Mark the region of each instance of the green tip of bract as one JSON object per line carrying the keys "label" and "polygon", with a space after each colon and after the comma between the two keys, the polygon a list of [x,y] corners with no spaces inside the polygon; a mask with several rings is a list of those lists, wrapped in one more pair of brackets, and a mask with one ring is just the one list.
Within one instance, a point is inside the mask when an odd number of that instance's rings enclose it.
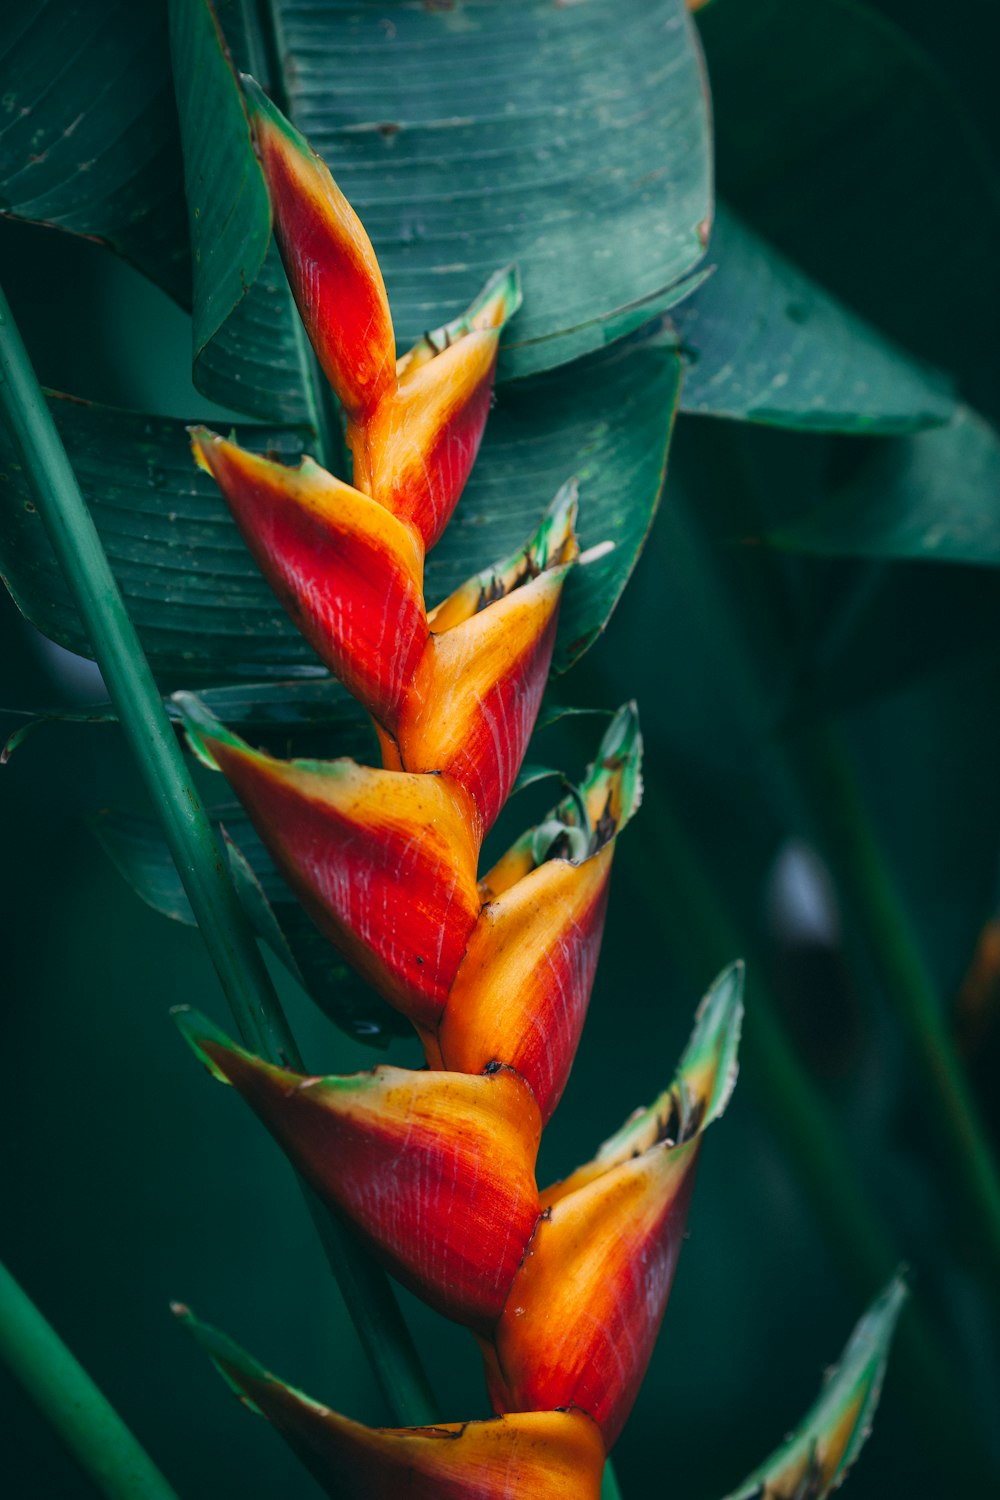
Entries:
{"label": "green tip of bract", "polygon": [[188,1007],[177,1007],[171,1013],[182,1035],[198,1059],[218,1081],[228,1084],[230,1080],[210,1054],[205,1049],[205,1043],[211,1043],[230,1051],[240,1050],[222,1030],[200,1013]]}
{"label": "green tip of bract", "polygon": [[821,1500],[839,1486],[867,1439],[880,1395],[894,1331],[909,1292],[903,1276],[898,1272],[857,1324],[838,1363],[827,1376],[817,1401],[785,1443],[726,1500],[781,1500],[785,1495],[808,1494],[811,1500]]}
{"label": "green tip of bract", "polygon": [[251,75],[242,72],[239,77],[243,95],[251,123],[256,131],[261,122],[277,127],[297,147],[304,153],[310,156],[314,154],[305,138],[275,104]]}
{"label": "green tip of bract", "polygon": [[469,333],[478,330],[502,329],[520,308],[522,300],[522,291],[519,272],[516,264],[511,264],[491,276],[467,308],[454,319],[426,334],[419,340],[408,358],[415,356],[417,364]]}
{"label": "green tip of bract", "polygon": [[615,779],[618,784],[619,809],[616,832],[620,832],[640,807],[642,798],[642,779],[641,772],[643,748],[637,705],[632,701],[622,706],[613,717],[602,739],[595,762],[589,769],[584,785],[584,791]]}
{"label": "green tip of bract", "polygon": [[572,479],[563,484],[546,510],[537,528],[520,548],[501,561],[482,571],[470,581],[488,601],[503,597],[521,583],[561,564],[574,561],[577,550],[574,531],[578,507],[578,489],[576,481]]}
{"label": "green tip of bract", "polygon": [[609,1165],[664,1141],[675,1147],[691,1142],[724,1112],[732,1093],[738,1072],[738,1053],[743,1015],[744,964],[739,960],[720,973],[699,1005],[692,1032],[670,1086],[647,1107],[638,1109],[618,1132],[602,1144],[594,1160]]}
{"label": "green tip of bract", "polygon": [[537,570],[542,571],[560,561],[569,542],[573,539],[578,510],[579,489],[576,479],[572,478],[560,487],[545,513],[537,531],[528,544],[528,552]]}
{"label": "green tip of bract", "polygon": [[208,768],[217,772],[220,768],[205,740],[212,739],[240,748],[246,748],[243,741],[226,729],[205,706],[195,694],[181,691],[172,695],[171,702],[179,717],[192,752]]}
{"label": "green tip of bract", "polygon": [[170,1309],[210,1359],[231,1389],[245,1405],[261,1415],[261,1410],[250,1394],[248,1387],[274,1383],[274,1377],[233,1340],[210,1325],[203,1323],[185,1305],[176,1303]]}
{"label": "green tip of bract", "polygon": [[712,1078],[703,1102],[701,1129],[721,1116],[731,1097],[738,1074],[738,1055],[744,1010],[743,1001],[745,966],[742,960],[737,960],[719,974],[700,1003],[696,1016],[696,1023],[678,1068],[675,1086],[690,1094],[699,1078]]}
{"label": "green tip of bract", "polygon": [[[642,795],[641,765],[642,742],[636,705],[629,702],[615,714],[600,744],[597,755],[579,786],[574,789],[522,840],[530,846],[536,865],[554,856],[554,851],[576,863],[581,863],[597,852],[620,832],[638,809]],[[564,486],[568,500],[572,493]]]}
{"label": "green tip of bract", "polygon": [[523,298],[522,289],[518,267],[513,263],[492,275],[464,314],[464,318],[469,328],[504,326],[520,308]]}

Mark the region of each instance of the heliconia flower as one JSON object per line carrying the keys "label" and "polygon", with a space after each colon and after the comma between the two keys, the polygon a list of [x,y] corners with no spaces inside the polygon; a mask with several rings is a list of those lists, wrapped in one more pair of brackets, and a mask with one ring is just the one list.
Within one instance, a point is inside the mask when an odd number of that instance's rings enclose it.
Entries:
{"label": "heliconia flower", "polygon": [[397,1429],[372,1429],[341,1416],[276,1378],[224,1335],[193,1318],[187,1307],[174,1309],[242,1401],[268,1419],[290,1445],[328,1495],[343,1500],[459,1500],[509,1500],[598,1500],[604,1463],[603,1443],[593,1422],[579,1412],[535,1412],[475,1422]]}
{"label": "heliconia flower", "polygon": [[662,1319],[681,1244],[702,1131],[725,1107],[735,1078],[735,1054],[742,1014],[742,967],[734,966],[719,977],[700,1007],[695,1030],[671,1088],[604,1145],[595,1160],[542,1196],[543,1214],[511,1289],[491,1345],[484,1344],[490,1393],[497,1412],[576,1407],[596,1420],[609,1450],[620,1433],[643,1379]]}
{"label": "heliconia flower", "polygon": [[501,330],[520,306],[521,292],[516,268],[509,267],[492,277],[464,314],[422,340],[397,362],[392,324],[384,283],[369,237],[324,163],[251,78],[243,77],[244,92],[269,193],[278,243],[297,305],[320,362],[345,411],[356,486],[420,532],[428,549],[439,539],[461,493],[478,452],[489,410]]}
{"label": "heliconia flower", "polygon": [[422,588],[424,554],[421,538],[371,498],[334,477],[307,456],[297,468],[276,463],[198,427],[190,429],[195,458],[218,482],[248,547],[281,604],[327,666],[386,729],[393,733],[429,638]]}
{"label": "heliconia flower", "polygon": [[478,820],[466,792],[450,779],[366,768],[350,760],[284,762],[254,750],[215,719],[192,694],[178,693],[175,700],[184,714],[189,743],[209,767],[223,771],[283,874],[318,927],[378,991],[419,1026],[436,1025],[482,906],[475,878],[479,845]]}
{"label": "heliconia flower", "polygon": [[552,656],[563,582],[577,554],[574,526],[577,504],[575,483],[561,488],[535,534],[510,558],[470,580],[429,614],[431,636],[402,709],[393,739],[382,733],[383,763],[415,772],[437,772],[455,779],[468,791],[478,809],[484,831],[491,826],[514,785],[538,712]]}
{"label": "heliconia flower", "polygon": [[496,273],[463,315],[423,339],[397,363],[397,388],[385,394],[365,420],[349,422],[347,435],[353,458],[355,483],[422,534],[428,551],[441,536],[463,490],[479,449],[491,403],[500,333],[521,304],[521,288],[515,266]]}
{"label": "heliconia flower", "polygon": [[480,884],[486,901],[448,1000],[433,1049],[427,1046],[430,1064],[473,1074],[496,1060],[513,1066],[531,1085],[546,1124],[559,1101],[575,1056],[590,997],[601,942],[615,839],[638,807],[641,796],[641,738],[634,704],[617,713],[580,788],[565,798],[538,827],[527,832]]}
{"label": "heliconia flower", "polygon": [[382,395],[395,389],[396,380],[395,338],[382,275],[373,248],[357,215],[323,163],[292,123],[275,107],[252,78],[244,75],[241,82],[273,210],[276,235],[292,291],[321,365],[348,417],[356,419],[372,408]]}
{"label": "heliconia flower", "polygon": [[348,1218],[394,1275],[441,1313],[482,1333],[495,1324],[538,1217],[534,1168],[541,1128],[539,1110],[526,1084],[507,1067],[476,1076],[385,1067],[349,1077],[306,1077],[267,1063],[238,1046],[204,1018],[183,1009],[175,1014],[185,1037],[214,1075],[237,1089],[320,1196]]}
{"label": "heliconia flower", "polygon": [[819,1397],[799,1426],[787,1437],[781,1447],[726,1498],[729,1500],[822,1500],[839,1486],[867,1439],[881,1391],[894,1330],[908,1293],[905,1283],[899,1275],[881,1293],[856,1326],[837,1366],[828,1373]]}

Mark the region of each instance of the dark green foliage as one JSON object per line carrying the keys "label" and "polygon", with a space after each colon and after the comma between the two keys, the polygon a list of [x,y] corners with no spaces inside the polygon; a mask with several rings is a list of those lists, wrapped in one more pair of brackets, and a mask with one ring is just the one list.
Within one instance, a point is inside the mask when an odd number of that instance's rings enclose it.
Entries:
{"label": "dark green foliage", "polygon": [[[751,958],[747,1062],[726,1138],[706,1149],[688,1249],[646,1389],[616,1457],[624,1494],[723,1495],[803,1414],[817,1371],[876,1288],[870,1230],[915,1265],[914,1299],[872,1444],[847,1482],[854,1498],[991,1493],[989,1430],[999,1400],[994,1277],[977,1208],[962,1194],[941,1111],[907,1045],[864,895],[842,858],[844,827],[831,788],[858,792],[948,1042],[957,992],[997,900],[1000,608],[995,589],[1000,158],[986,5],[715,0],[698,15],[712,84],[720,206],[704,260],[710,150],[698,66],[679,3],[260,4],[231,0],[218,8],[237,66],[252,69],[324,151],[375,237],[403,341],[453,313],[497,264],[520,257],[527,291],[473,484],[427,572],[432,598],[522,539],[562,480],[580,476],[582,543],[618,543],[574,580],[561,621],[561,666],[591,644],[621,593],[654,512],[675,407],[680,409],[665,496],[650,546],[608,635],[555,691],[562,702],[641,701],[647,743],[647,804],[622,841],[599,985],[572,1085],[543,1146],[554,1177],[659,1084],[703,984],[738,948]],[[170,1293],[187,1297],[298,1383],[360,1417],[384,1417],[280,1165],[171,1049],[161,1015],[171,1001],[213,1005],[194,939],[138,904],[78,824],[102,805],[101,837],[154,906],[186,917],[112,729],[53,727],[31,737],[2,775],[10,803],[7,970],[13,1020],[7,1126],[17,1139],[8,1188],[13,1264],[186,1496],[290,1494],[300,1479],[264,1429],[225,1404],[158,1311]],[[232,75],[201,0],[173,6],[174,106],[166,8],[97,2],[72,45],[68,3],[23,0],[0,25],[0,189],[13,213],[105,239],[192,309],[196,387],[240,416],[206,412],[194,388],[169,405],[252,440],[291,459],[305,447],[336,460],[337,423],[292,313]],[[276,752],[365,754],[364,734],[259,581],[210,482],[190,466],[182,422],[57,402],[61,427],[162,687],[214,684],[212,709]],[[225,810],[238,886],[259,930],[342,1025],[379,1019],[321,956],[241,817]],[[0,555],[14,595],[35,624],[78,650],[85,642],[17,473],[0,461]],[[416,1311],[446,1416],[474,1407],[466,1349]],[[335,1033],[284,973],[279,979],[318,1066],[349,1069],[381,1059]],[[3,658],[3,700],[22,708],[72,708],[47,664],[9,648]],[[107,307],[129,283],[82,245],[46,252],[79,301]],[[995,975],[964,1000],[964,1041],[977,1078],[995,1078],[999,1011]],[[802,1086],[846,1163],[844,1193],[828,1192],[784,1103]],[[82,1496],[25,1416],[18,1485]],[[595,725],[567,716],[531,758],[579,769]],[[133,369],[148,377],[170,311],[164,305],[133,331]],[[2,237],[27,302],[42,234]],[[72,298],[52,287],[53,327],[38,356],[74,339]],[[782,1097],[764,1033],[773,1021],[795,1075]],[[512,836],[553,799],[545,784],[514,802]],[[86,142],[90,181],[64,169]],[[9,611],[6,639],[22,648],[28,629]],[[59,90],[45,88],[49,45],[61,66]],[[181,201],[181,136],[187,149],[188,221]],[[665,309],[666,323],[606,347]],[[23,165],[43,127],[47,161]],[[119,86],[94,88],[99,65]]]}

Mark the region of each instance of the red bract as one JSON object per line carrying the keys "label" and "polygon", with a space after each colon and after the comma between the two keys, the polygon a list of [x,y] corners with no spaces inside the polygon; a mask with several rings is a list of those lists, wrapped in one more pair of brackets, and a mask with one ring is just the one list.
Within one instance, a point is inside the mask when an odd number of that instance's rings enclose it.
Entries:
{"label": "red bract", "polygon": [[244,91],[269,192],[277,236],[293,294],[322,367],[349,417],[361,417],[395,383],[395,341],[383,279],[372,246],[357,216],[326,167],[287,118],[270,101],[252,78],[243,76]]}
{"label": "red bract", "polygon": [[329,474],[308,457],[295,469],[249,452],[201,427],[190,430],[195,458],[217,480],[248,547],[284,608],[324,662],[385,728],[394,733],[429,636],[422,593],[423,547],[415,533],[367,496]]}
{"label": "red bract", "polygon": [[537,1220],[539,1203],[533,1172],[541,1128],[537,1105],[525,1083],[508,1068],[477,1076],[385,1068],[347,1077],[305,1077],[260,1061],[193,1012],[179,1011],[177,1019],[192,1047],[216,1076],[236,1087],[322,1198],[351,1219],[381,1259],[399,1279],[444,1315],[485,1333],[494,1326]]}
{"label": "red bract", "polygon": [[438,1020],[481,908],[475,876],[478,849],[476,819],[465,792],[447,779],[363,768],[351,760],[282,762],[255,751],[204,712],[189,695],[177,695],[188,711],[188,735],[208,763],[224,771],[301,902],[320,928],[368,981],[418,1025],[433,1026]]}

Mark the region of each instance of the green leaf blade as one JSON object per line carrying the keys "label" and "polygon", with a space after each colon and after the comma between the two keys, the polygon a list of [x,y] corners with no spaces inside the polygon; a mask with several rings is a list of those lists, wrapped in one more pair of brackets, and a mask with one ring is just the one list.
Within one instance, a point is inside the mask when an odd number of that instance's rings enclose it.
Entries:
{"label": "green leaf blade", "polygon": [[720,206],[709,251],[717,267],[707,281],[673,311],[670,317],[691,364],[685,377],[681,408],[688,412],[811,431],[880,435],[910,432],[948,422],[956,409],[944,383],[838,302],[732,214]]}
{"label": "green leaf blade", "polygon": [[1000,437],[990,424],[968,407],[958,407],[955,421],[948,427],[883,445],[837,495],[798,521],[771,533],[769,540],[784,548],[825,556],[862,557],[962,563],[994,567],[1000,564],[1000,512],[993,501],[1000,490]]}
{"label": "green leaf blade", "polygon": [[164,63],[167,46],[165,12],[159,4],[121,6],[113,0],[95,0],[83,7],[60,0],[29,0],[6,8],[0,28],[0,208],[4,214],[102,240],[183,303],[190,297],[190,259],[184,225],[184,183],[172,89]]}

